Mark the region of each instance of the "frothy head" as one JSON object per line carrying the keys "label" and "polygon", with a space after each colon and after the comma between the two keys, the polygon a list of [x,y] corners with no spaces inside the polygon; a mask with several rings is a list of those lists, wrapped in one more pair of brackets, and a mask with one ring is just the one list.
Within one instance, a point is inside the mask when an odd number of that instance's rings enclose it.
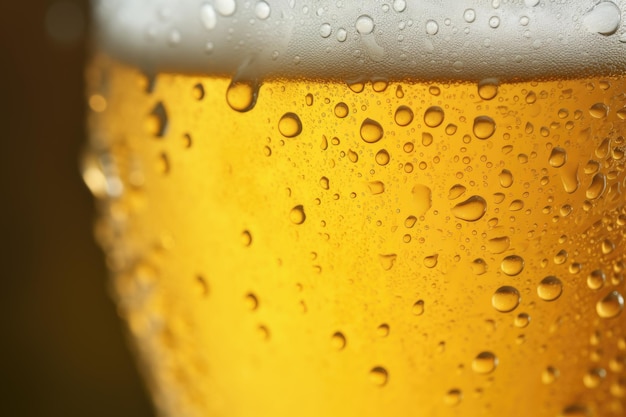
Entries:
{"label": "frothy head", "polygon": [[575,0],[571,1],[526,0],[458,1],[427,0],[416,2],[401,0],[376,1],[324,0],[316,1],[226,0],[94,0],[98,42],[108,53],[153,72],[180,72],[210,74],[247,79],[278,77],[328,78],[350,82],[381,79],[448,80],[478,81],[491,77],[503,81],[579,77],[595,75],[610,76],[626,73],[626,29],[622,17],[626,9],[626,1]]}

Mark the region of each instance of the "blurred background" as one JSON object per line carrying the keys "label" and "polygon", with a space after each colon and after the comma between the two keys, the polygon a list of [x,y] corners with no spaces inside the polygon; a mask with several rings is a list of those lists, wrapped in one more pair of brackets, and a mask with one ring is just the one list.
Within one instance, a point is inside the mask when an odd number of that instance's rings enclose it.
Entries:
{"label": "blurred background", "polygon": [[88,54],[89,13],[87,0],[1,0],[0,5],[0,138],[1,149],[0,178],[2,188],[0,221],[3,287],[0,292],[1,358],[0,414],[6,416],[91,416],[155,416],[126,344],[122,325],[108,296],[103,258],[92,237],[94,206],[91,196],[81,181],[78,165],[80,151],[86,140],[83,74]]}

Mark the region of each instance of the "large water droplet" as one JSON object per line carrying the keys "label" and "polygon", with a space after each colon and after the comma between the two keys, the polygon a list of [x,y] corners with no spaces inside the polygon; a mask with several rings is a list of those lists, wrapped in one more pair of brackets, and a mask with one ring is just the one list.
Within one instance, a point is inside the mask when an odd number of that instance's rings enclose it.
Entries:
{"label": "large water droplet", "polygon": [[445,114],[442,108],[437,106],[430,106],[425,112],[424,117],[424,121],[427,126],[431,127],[435,127],[439,126],[443,122]]}
{"label": "large water droplet", "polygon": [[234,14],[236,10],[236,4],[235,0],[214,0],[214,5],[217,10],[221,15],[226,16],[230,16]]}
{"label": "large water droplet", "polygon": [[305,222],[306,217],[303,206],[302,205],[298,205],[293,208],[292,208],[290,212],[289,217],[292,223],[299,225]]}
{"label": "large water droplet", "polygon": [[545,301],[553,301],[559,298],[563,291],[562,282],[557,277],[553,276],[549,276],[542,279],[539,284],[537,288],[537,293],[540,298]]}
{"label": "large water droplet", "polygon": [[255,15],[256,15],[258,19],[263,20],[267,19],[270,16],[271,12],[271,8],[269,4],[264,1],[259,1],[255,6]]}
{"label": "large water droplet", "polygon": [[506,275],[513,276],[517,275],[523,271],[524,267],[524,260],[522,257],[515,255],[511,255],[504,258],[501,263],[501,269]]}
{"label": "large water droplet", "polygon": [[253,109],[257,101],[259,87],[257,83],[252,81],[232,81],[227,89],[226,96],[227,102],[232,109],[239,112],[246,112]]}
{"label": "large water droplet", "polygon": [[394,118],[396,123],[400,126],[406,126],[411,123],[414,117],[413,111],[407,106],[402,105],[398,107],[395,113],[395,117]]}
{"label": "large water droplet", "polygon": [[436,35],[439,29],[439,26],[437,22],[433,20],[428,20],[425,25],[426,33],[430,35]]}
{"label": "large water droplet", "polygon": [[565,149],[558,147],[556,147],[552,149],[549,159],[549,164],[553,167],[557,168],[563,166],[567,161],[567,154]]}
{"label": "large water droplet", "polygon": [[412,313],[417,316],[421,316],[424,312],[425,309],[423,300],[417,300],[413,305],[412,309]]}
{"label": "large water droplet", "polygon": [[370,370],[369,377],[370,381],[375,385],[379,386],[383,386],[387,384],[389,377],[389,375],[386,369],[380,366],[376,366]]}
{"label": "large water droplet", "polygon": [[379,141],[383,136],[383,128],[379,123],[374,120],[367,118],[362,122],[360,130],[360,135],[363,140],[368,143],[374,143]]}
{"label": "large water droplet", "polygon": [[374,28],[374,22],[372,18],[370,16],[366,15],[361,15],[363,16],[358,17],[355,25],[357,32],[364,35],[372,33],[372,32]]}
{"label": "large water droplet", "polygon": [[301,133],[302,129],[302,125],[299,117],[294,113],[289,112],[284,114],[281,118],[278,123],[278,128],[281,134],[287,138],[291,138],[297,136]]}
{"label": "large water droplet", "polygon": [[513,176],[511,172],[507,169],[503,169],[499,175],[499,181],[500,185],[504,188],[509,188],[513,183]]}
{"label": "large water droplet", "polygon": [[596,310],[598,315],[603,318],[613,318],[618,316],[622,312],[624,305],[624,300],[621,294],[616,291],[612,291],[606,295],[603,299],[599,300],[596,305]]}
{"label": "large water droplet", "polygon": [[473,10],[475,9],[466,9],[464,12],[463,16],[464,20],[468,23],[471,23],[475,21],[476,17],[476,12]]}
{"label": "large water droplet", "polygon": [[334,111],[335,116],[339,118],[346,118],[349,113],[349,109],[346,103],[340,102],[335,106]]}
{"label": "large water droplet", "polygon": [[512,311],[520,304],[521,298],[519,292],[516,288],[509,286],[502,286],[496,290],[492,297],[492,305],[497,311],[505,313]]}
{"label": "large water droplet", "polygon": [[587,189],[585,193],[586,197],[591,200],[594,200],[598,198],[603,194],[606,189],[606,177],[603,173],[598,173],[594,175],[591,183]]}
{"label": "large water droplet", "polygon": [[603,103],[595,103],[590,107],[589,112],[592,117],[600,119],[606,117],[608,113],[609,108]]}
{"label": "large water droplet", "polygon": [[609,35],[615,33],[619,27],[621,22],[621,12],[619,7],[611,1],[604,1],[595,5],[583,18],[583,23],[588,31],[605,35]]}
{"label": "large water droplet", "polygon": [[495,122],[490,117],[486,116],[480,116],[474,119],[473,132],[476,137],[483,140],[489,138],[494,134],[496,127]]}
{"label": "large water droplet", "polygon": [[606,276],[602,270],[593,270],[587,277],[587,284],[589,288],[593,290],[597,290],[603,287],[606,279]]}
{"label": "large water droplet", "polygon": [[495,98],[498,92],[498,83],[497,79],[489,78],[490,79],[485,79],[479,82],[478,87],[478,93],[480,97],[484,100],[490,100]]}
{"label": "large water droplet", "polygon": [[202,4],[200,11],[200,19],[202,23],[207,30],[211,30],[214,29],[217,23],[217,16],[215,10],[212,5],[208,4]]}
{"label": "large water droplet", "polygon": [[514,325],[519,328],[524,328],[528,326],[530,322],[531,318],[530,317],[527,313],[521,313],[516,316],[516,317],[514,321]]}
{"label": "large water droplet", "polygon": [[452,208],[452,212],[455,217],[461,220],[469,221],[471,222],[476,221],[483,217],[486,212],[487,205],[485,200],[480,196],[475,195],[458,204]]}
{"label": "large water droplet", "polygon": [[475,358],[472,363],[472,370],[477,373],[482,374],[486,374],[490,373],[494,371],[498,364],[498,358],[491,352],[485,351],[478,354]]}

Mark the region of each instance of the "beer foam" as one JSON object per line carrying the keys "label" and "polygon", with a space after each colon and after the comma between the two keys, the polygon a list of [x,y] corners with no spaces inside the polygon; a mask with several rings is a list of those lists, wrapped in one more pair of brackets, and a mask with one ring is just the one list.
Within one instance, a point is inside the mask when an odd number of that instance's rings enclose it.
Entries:
{"label": "beer foam", "polygon": [[279,1],[265,0],[93,0],[97,39],[100,46],[114,56],[153,72],[185,72],[253,79],[276,77],[331,78],[346,81],[414,79],[464,80],[475,81],[493,77],[502,81],[620,75],[626,73],[626,28],[622,19],[626,1],[566,0],[474,0],[467,1],[423,0],[360,0]]}

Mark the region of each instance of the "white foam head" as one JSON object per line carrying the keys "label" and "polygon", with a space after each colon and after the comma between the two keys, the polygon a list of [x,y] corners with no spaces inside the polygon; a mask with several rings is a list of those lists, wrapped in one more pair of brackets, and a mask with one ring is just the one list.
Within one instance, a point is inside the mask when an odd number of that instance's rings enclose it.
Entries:
{"label": "white foam head", "polygon": [[475,81],[487,78],[495,78],[506,81],[560,77],[566,78],[596,75],[608,76],[626,74],[626,27],[621,19],[626,9],[626,0],[599,1],[595,0],[556,1],[552,0],[420,0],[321,0],[317,1],[281,0],[93,0],[98,39],[101,46],[111,54],[151,71],[170,71],[212,74],[245,78],[286,77],[329,78],[351,81],[371,79],[442,79]]}

